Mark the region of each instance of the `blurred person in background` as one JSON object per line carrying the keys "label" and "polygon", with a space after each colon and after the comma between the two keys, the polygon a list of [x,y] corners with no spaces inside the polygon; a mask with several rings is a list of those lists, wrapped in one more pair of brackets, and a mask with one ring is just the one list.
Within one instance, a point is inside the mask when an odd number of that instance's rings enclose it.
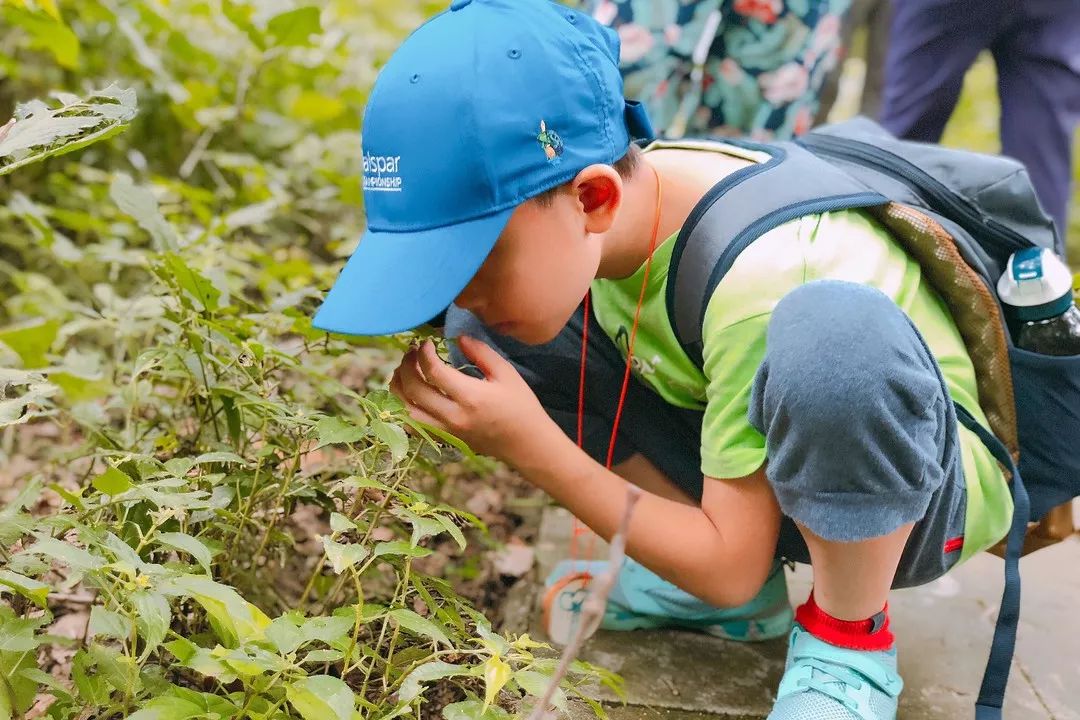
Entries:
{"label": "blurred person in background", "polygon": [[882,124],[898,137],[937,143],[955,107],[965,74],[981,51],[990,50],[996,64],[1001,112],[1000,130],[1003,154],[1025,163],[1044,209],[1053,217],[1059,231],[1059,253],[1064,254],[1064,241],[1071,188],[1072,144],[1080,116],[1080,0],[904,0],[895,3],[886,64]]}
{"label": "blurred person in background", "polygon": [[[860,99],[857,113],[876,120],[880,112],[884,87],[884,73],[891,18],[891,5],[889,0],[853,0],[842,25],[841,37],[842,59],[847,57],[853,46],[856,33],[861,29],[865,32],[863,64]],[[820,93],[820,104],[814,125],[826,123],[839,94],[843,64],[841,60],[827,76]]]}
{"label": "blurred person in background", "polygon": [[617,29],[622,43],[620,62],[627,96],[643,102],[659,136],[667,138],[710,135],[747,136],[761,140],[787,139],[810,130],[817,112],[822,85],[841,57],[841,25],[851,0],[595,0],[586,0],[580,5],[601,23]]}

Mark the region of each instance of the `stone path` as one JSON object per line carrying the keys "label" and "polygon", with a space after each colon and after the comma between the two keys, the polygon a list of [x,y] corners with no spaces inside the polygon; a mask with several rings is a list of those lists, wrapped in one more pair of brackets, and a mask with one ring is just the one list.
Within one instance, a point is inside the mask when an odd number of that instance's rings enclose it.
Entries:
{"label": "stone path", "polygon": [[[733,643],[690,633],[668,631],[600,632],[588,643],[582,657],[619,673],[626,680],[627,704],[623,707],[611,693],[598,692],[597,697],[608,702],[612,720],[762,720],[767,714],[783,667],[784,641],[753,644]],[[899,713],[900,720],[948,720],[974,717],[973,705],[985,663],[1002,585],[1002,562],[997,558],[983,553],[935,583],[920,589],[893,592],[890,601],[892,624],[897,631],[900,666],[906,685]],[[1011,675],[1005,715],[1007,720],[1080,720],[1080,538],[1076,538],[1028,556],[1021,565],[1024,579],[1023,610],[1016,657]],[[537,552],[536,577],[542,579],[557,561],[565,556],[572,524],[569,514],[553,507],[544,512]],[[532,612],[517,619],[519,630],[529,627],[535,636],[544,636],[539,627],[539,594],[537,584],[518,583],[518,605]],[[810,575],[802,565],[788,577],[793,602],[801,603],[810,591]],[[589,717],[584,711],[575,711],[576,719]]]}

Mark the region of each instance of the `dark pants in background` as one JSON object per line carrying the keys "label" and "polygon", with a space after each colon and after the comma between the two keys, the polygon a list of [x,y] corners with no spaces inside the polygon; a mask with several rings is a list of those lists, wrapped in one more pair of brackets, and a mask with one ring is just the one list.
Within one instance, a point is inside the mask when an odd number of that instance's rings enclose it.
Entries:
{"label": "dark pants in background", "polygon": [[902,0],[895,3],[885,77],[886,83],[881,123],[899,137],[932,142],[938,141],[958,99],[965,73],[982,50],[990,50],[997,66],[1000,101],[1002,153],[1026,164],[1043,207],[1054,218],[1063,240],[1068,223],[1068,208],[1071,183],[1073,137],[1080,119],[1080,0]]}

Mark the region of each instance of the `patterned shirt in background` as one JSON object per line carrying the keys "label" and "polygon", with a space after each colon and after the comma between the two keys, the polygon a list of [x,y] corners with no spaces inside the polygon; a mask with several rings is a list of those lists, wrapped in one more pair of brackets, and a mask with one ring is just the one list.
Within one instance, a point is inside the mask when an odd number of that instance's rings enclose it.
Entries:
{"label": "patterned shirt in background", "polygon": [[[585,0],[580,4],[600,22],[616,28],[622,41],[621,61],[626,97],[643,102],[658,133],[668,137],[713,135],[736,136],[747,135],[758,140],[787,139],[808,131],[819,106],[819,94],[829,72],[837,65],[842,53],[840,38],[841,22],[852,0]],[[694,49],[711,36],[710,17],[718,10],[720,21],[706,54],[699,78],[694,76]]]}

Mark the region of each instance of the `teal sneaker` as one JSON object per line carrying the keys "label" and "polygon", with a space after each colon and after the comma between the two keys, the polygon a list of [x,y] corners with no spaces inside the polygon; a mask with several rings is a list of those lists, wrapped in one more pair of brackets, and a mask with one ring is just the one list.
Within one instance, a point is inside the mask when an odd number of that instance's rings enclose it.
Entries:
{"label": "teal sneaker", "polygon": [[899,695],[904,683],[897,671],[896,651],[860,651],[833,646],[813,636],[796,623],[791,632],[785,673],[780,684],[775,705],[767,720],[895,720]]}
{"label": "teal sneaker", "polygon": [[[763,588],[753,600],[738,608],[718,609],[683,591],[627,557],[609,597],[599,627],[611,630],[674,628],[688,629],[735,641],[761,641],[785,636],[792,627],[794,614],[788,598],[786,580],[781,563],[776,562]],[[564,560],[557,565],[547,579],[543,607],[545,628],[552,643],[564,646],[570,642],[581,620],[582,607],[595,579],[607,571],[608,561],[582,561]]]}

